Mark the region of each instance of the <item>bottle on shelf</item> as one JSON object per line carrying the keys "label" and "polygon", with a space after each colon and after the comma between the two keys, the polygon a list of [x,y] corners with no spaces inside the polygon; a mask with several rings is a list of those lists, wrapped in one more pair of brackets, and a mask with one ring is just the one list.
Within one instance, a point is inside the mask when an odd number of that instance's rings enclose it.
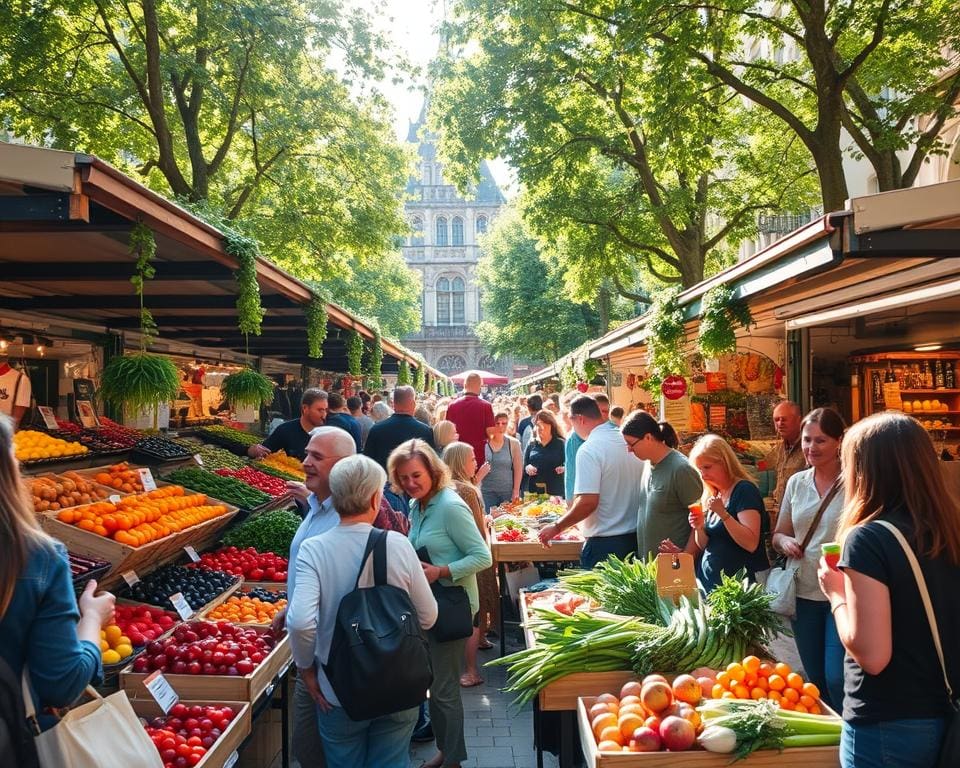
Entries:
{"label": "bottle on shelf", "polygon": [[910,389],[918,389],[922,388],[922,376],[919,364],[913,363],[911,366],[911,380]]}
{"label": "bottle on shelf", "polygon": [[937,389],[945,389],[945,377],[943,361],[938,359],[934,363],[934,387]]}
{"label": "bottle on shelf", "polygon": [[922,383],[920,388],[931,389],[933,388],[933,376],[927,360],[923,360],[921,363],[921,373]]}
{"label": "bottle on shelf", "polygon": [[871,392],[872,402],[875,404],[884,402],[883,401],[881,374],[876,370],[871,372]]}
{"label": "bottle on shelf", "polygon": [[892,365],[889,361],[884,374],[884,383],[895,383],[897,380],[896,376],[892,367]]}
{"label": "bottle on shelf", "polygon": [[956,388],[956,376],[953,361],[944,361],[945,388],[950,389]]}

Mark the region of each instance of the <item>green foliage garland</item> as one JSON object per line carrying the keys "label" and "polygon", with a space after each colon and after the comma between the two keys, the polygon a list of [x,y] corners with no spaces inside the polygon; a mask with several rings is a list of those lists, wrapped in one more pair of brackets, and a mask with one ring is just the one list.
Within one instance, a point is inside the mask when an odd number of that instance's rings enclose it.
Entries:
{"label": "green foliage garland", "polygon": [[414,382],[413,384],[417,392],[425,392],[426,388],[425,361],[422,357],[418,356],[418,364],[414,374]]}
{"label": "green foliage garland", "polygon": [[318,359],[322,357],[323,345],[327,335],[327,329],[328,315],[326,307],[327,303],[322,297],[313,296],[306,307],[308,350],[308,355],[313,358]]}
{"label": "green foliage garland", "polygon": [[155,269],[150,263],[156,255],[156,242],[152,231],[143,223],[138,221],[130,232],[129,254],[136,257],[136,274],[130,278],[140,301],[139,317],[140,321],[141,341],[141,352],[145,351],[149,339],[157,335],[157,326],[150,311],[144,306],[144,291],[145,281],[155,276]]}
{"label": "green foliage garland", "polygon": [[265,314],[260,299],[260,291],[256,273],[256,260],[259,255],[259,247],[257,241],[234,230],[227,229],[224,233],[225,251],[239,260],[236,275],[238,290],[237,306],[238,316],[238,327],[245,336],[260,335],[262,320]]}
{"label": "green foliage garland", "polygon": [[240,371],[229,375],[222,381],[221,392],[232,408],[236,409],[246,407],[258,408],[271,402],[274,394],[274,382],[269,378],[250,368],[245,368]]}
{"label": "green foliage garland", "polygon": [[383,386],[382,371],[382,361],[383,357],[382,342],[382,337],[378,323],[371,323],[374,334],[374,339],[369,347],[364,368],[364,373],[367,378],[367,387],[374,389],[378,389]]}
{"label": "green foliage garland", "polygon": [[112,403],[118,407],[124,407],[131,413],[136,414],[176,398],[180,390],[180,375],[176,366],[169,358],[140,352],[129,356],[118,356],[111,358],[101,373],[99,394],[102,399]]}
{"label": "green foliage garland", "polygon": [[399,364],[397,379],[397,386],[408,385],[410,384],[410,375],[409,366],[406,360],[401,360]]}
{"label": "green foliage garland", "polygon": [[654,301],[651,318],[647,325],[647,344],[649,357],[648,376],[642,384],[651,394],[659,395],[662,381],[670,375],[681,375],[685,373],[686,363],[684,355],[685,336],[683,311],[677,301],[679,287],[661,292]]}
{"label": "green foliage garland", "polygon": [[578,380],[578,374],[574,367],[568,364],[561,369],[559,378],[563,389],[566,390],[574,388]]}
{"label": "green foliage garland", "polygon": [[362,360],[364,349],[364,345],[363,340],[360,334],[356,329],[352,329],[349,334],[347,344],[348,371],[351,377],[358,378],[362,375]]}
{"label": "green foliage garland", "polygon": [[599,373],[601,369],[601,364],[597,361],[592,359],[588,359],[584,362],[583,371],[584,380],[589,384]]}
{"label": "green foliage garland", "polygon": [[753,320],[749,307],[742,299],[735,298],[731,287],[720,285],[710,291],[703,297],[698,339],[698,347],[704,358],[716,358],[736,351],[736,325],[748,329]]}

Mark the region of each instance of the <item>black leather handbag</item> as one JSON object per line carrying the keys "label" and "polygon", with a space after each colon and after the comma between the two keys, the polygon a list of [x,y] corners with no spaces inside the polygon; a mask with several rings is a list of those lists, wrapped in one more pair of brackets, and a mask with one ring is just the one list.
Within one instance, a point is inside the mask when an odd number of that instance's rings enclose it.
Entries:
{"label": "black leather handbag", "polygon": [[[473,617],[467,592],[463,587],[442,585],[437,581],[430,585],[438,606],[438,614],[436,622],[430,631],[437,642],[446,642],[464,639],[470,637],[473,631]],[[422,547],[416,551],[422,562],[432,564],[426,548]]]}

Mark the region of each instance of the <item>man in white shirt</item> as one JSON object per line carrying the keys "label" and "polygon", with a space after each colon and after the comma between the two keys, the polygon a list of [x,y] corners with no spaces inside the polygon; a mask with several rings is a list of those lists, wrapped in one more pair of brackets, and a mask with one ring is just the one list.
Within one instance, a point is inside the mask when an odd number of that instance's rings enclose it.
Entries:
{"label": "man in white shirt", "polygon": [[29,376],[24,372],[11,367],[6,359],[0,358],[0,412],[10,416],[14,422],[14,427],[18,428],[23,416],[29,408],[32,394]]}
{"label": "man in white shirt", "polygon": [[570,420],[578,436],[585,441],[576,454],[576,473],[573,503],[569,510],[557,523],[543,528],[538,536],[545,545],[565,529],[578,524],[586,540],[581,555],[581,567],[590,569],[613,553],[622,558],[637,551],[636,531],[643,463],[630,452],[619,430],[603,416],[595,399],[584,394],[571,401]]}

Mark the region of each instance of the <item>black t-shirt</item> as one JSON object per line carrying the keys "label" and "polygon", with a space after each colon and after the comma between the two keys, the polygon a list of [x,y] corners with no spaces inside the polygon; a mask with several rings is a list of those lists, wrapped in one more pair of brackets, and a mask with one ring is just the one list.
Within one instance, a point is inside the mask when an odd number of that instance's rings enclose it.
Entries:
{"label": "black t-shirt", "polygon": [[418,438],[427,442],[430,447],[435,448],[432,428],[416,419],[412,415],[395,413],[386,419],[374,424],[371,428],[364,446],[363,453],[386,469],[390,453],[400,444],[411,439]]}
{"label": "black t-shirt", "polygon": [[705,590],[709,593],[721,583],[723,574],[733,576],[744,568],[750,581],[756,581],[755,573],[769,567],[764,541],[765,535],[769,530],[769,517],[757,485],[749,481],[741,480],[733,487],[726,510],[739,521],[739,514],[746,510],[755,510],[759,512],[761,520],[760,536],[756,549],[752,552],[743,549],[732,537],[720,517],[706,510],[705,526],[708,542],[698,566],[698,576]]}
{"label": "black t-shirt", "polygon": [[[565,458],[565,440],[555,437],[545,446],[536,441],[532,441],[528,444],[523,461],[524,465],[522,488],[522,492],[543,493],[564,496],[564,475],[556,472],[557,467],[564,466]],[[531,476],[527,474],[525,468],[528,464],[536,467],[538,471],[536,475]]]}
{"label": "black t-shirt", "polygon": [[[890,592],[892,627],[892,657],[887,667],[876,676],[865,673],[848,653],[845,659],[843,718],[851,722],[872,722],[906,718],[913,719],[948,717],[951,712],[940,666],[919,591],[907,558],[894,535],[879,524],[868,523],[852,529],[845,540],[840,568],[848,567],[885,584]],[[937,619],[951,685],[955,692],[960,690],[960,569],[951,565],[942,557],[934,559],[917,554]],[[908,540],[912,541],[912,527],[909,517],[903,513],[892,512],[882,517],[896,525]]]}
{"label": "black t-shirt", "polygon": [[273,452],[283,449],[287,455],[301,460],[305,459],[305,450],[310,437],[303,429],[299,418],[279,424],[268,437],[262,441],[262,444]]}
{"label": "black t-shirt", "polygon": [[325,426],[331,426],[339,428],[349,433],[354,440],[357,452],[359,453],[361,449],[361,429],[357,420],[352,415],[339,412],[328,414],[325,422]]}

